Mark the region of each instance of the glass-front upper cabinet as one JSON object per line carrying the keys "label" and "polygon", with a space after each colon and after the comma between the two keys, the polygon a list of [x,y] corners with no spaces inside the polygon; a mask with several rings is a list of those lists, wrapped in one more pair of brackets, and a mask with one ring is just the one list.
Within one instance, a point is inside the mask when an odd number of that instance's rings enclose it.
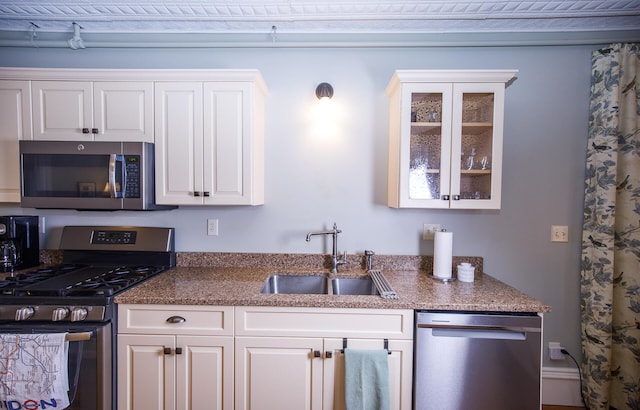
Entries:
{"label": "glass-front upper cabinet", "polygon": [[518,72],[514,70],[464,71],[401,70],[396,72],[386,90],[390,101],[389,170],[388,205],[392,207],[421,208],[499,209],[501,201],[501,178],[504,95],[505,84]]}

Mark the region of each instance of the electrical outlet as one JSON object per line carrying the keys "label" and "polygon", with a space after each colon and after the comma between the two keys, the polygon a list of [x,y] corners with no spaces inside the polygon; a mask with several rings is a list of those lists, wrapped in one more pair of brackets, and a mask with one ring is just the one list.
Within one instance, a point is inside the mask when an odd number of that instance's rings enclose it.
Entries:
{"label": "electrical outlet", "polygon": [[218,219],[207,219],[207,235],[212,236],[217,236],[218,234]]}
{"label": "electrical outlet", "polygon": [[568,226],[555,226],[555,225],[551,227],[551,241],[554,242],[568,242]]}
{"label": "electrical outlet", "polygon": [[562,352],[563,347],[561,346],[559,342],[549,342],[549,358],[552,360],[564,360],[566,356]]}
{"label": "electrical outlet", "polygon": [[441,230],[441,225],[439,224],[424,224],[423,227],[423,232],[422,239],[425,240],[434,240],[435,232],[437,232]]}

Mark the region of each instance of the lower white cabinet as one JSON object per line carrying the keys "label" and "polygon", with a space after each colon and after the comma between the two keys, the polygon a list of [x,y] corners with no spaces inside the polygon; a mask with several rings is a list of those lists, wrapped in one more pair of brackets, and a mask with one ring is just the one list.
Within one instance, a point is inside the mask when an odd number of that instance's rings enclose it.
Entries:
{"label": "lower white cabinet", "polygon": [[200,408],[224,410],[233,410],[233,339],[232,308],[152,305],[119,305],[118,362],[118,409],[144,410],[151,409],[193,409]]}
{"label": "lower white cabinet", "polygon": [[388,339],[391,409],[411,409],[412,399],[412,359],[413,351],[412,332],[413,310],[285,308],[257,307],[236,307],[235,374],[236,409],[253,410],[345,409],[344,388],[344,357],[342,352],[345,337],[348,348],[361,349],[383,349],[384,339]]}
{"label": "lower white cabinet", "polygon": [[270,307],[234,307],[150,305],[118,305],[118,410],[174,409],[185,410],[198,408],[252,410],[345,410],[343,345],[356,349],[383,349],[385,339],[388,343],[391,410],[410,410],[412,404],[413,310]]}

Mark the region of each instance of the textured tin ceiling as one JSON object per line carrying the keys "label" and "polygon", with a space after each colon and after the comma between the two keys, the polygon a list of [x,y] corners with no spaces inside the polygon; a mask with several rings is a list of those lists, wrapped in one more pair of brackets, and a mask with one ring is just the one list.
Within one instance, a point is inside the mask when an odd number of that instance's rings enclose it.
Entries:
{"label": "textured tin ceiling", "polygon": [[453,0],[400,0],[378,1],[356,0],[194,0],[188,1],[148,0],[0,0],[0,45],[20,45],[25,41],[42,40],[60,33],[65,36],[79,29],[84,38],[95,42],[119,36],[121,43],[124,35],[146,36],[143,41],[157,41],[157,37],[170,35],[191,36],[189,41],[200,35],[225,35],[260,36],[267,41],[286,40],[290,42],[326,42],[332,36],[369,36],[369,41],[380,43],[401,36],[415,36],[408,41],[415,41],[416,35],[436,37],[441,35],[470,37],[474,34],[500,36],[502,43],[513,33],[556,39],[586,37],[585,33],[590,33],[587,41],[612,40],[633,41],[640,38],[640,0],[530,0],[526,1],[482,0],[461,1]]}

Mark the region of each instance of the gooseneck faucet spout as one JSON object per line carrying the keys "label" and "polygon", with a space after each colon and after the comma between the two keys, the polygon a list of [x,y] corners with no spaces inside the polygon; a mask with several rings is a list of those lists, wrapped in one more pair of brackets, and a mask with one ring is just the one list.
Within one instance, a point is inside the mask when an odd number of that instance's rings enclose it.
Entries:
{"label": "gooseneck faucet spout", "polygon": [[346,264],[346,256],[341,260],[338,259],[337,242],[338,234],[343,232],[337,228],[337,224],[334,222],[332,230],[312,232],[309,232],[306,237],[306,241],[308,242],[311,240],[311,236],[318,235],[332,235],[332,262],[331,273],[338,273],[337,267],[340,265]]}

